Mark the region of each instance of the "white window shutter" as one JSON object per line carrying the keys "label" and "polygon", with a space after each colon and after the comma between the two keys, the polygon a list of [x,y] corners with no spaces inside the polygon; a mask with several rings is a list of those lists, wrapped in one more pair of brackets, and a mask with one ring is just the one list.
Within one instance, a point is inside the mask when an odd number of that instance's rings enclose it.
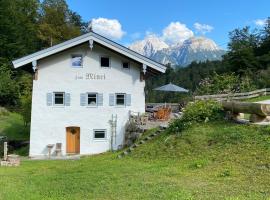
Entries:
{"label": "white window shutter", "polygon": [[47,93],[46,97],[47,105],[48,106],[52,106],[52,100],[53,96],[52,93]]}
{"label": "white window shutter", "polygon": [[131,94],[126,94],[126,106],[131,106]]}
{"label": "white window shutter", "polygon": [[109,106],[114,106],[115,102],[115,94],[109,94]]}
{"label": "white window shutter", "polygon": [[86,106],[86,96],[87,94],[85,93],[81,93],[80,96],[80,105],[82,106]]}
{"label": "white window shutter", "polygon": [[65,106],[70,106],[70,93],[65,93]]}
{"label": "white window shutter", "polygon": [[103,106],[103,94],[102,93],[98,93],[97,97],[98,99],[97,98],[98,106]]}

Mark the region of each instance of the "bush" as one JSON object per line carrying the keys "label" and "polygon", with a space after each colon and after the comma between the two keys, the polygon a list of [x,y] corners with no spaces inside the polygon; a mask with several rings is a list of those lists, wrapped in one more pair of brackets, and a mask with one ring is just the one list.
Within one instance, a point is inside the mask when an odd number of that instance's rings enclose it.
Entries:
{"label": "bush", "polygon": [[185,129],[189,127],[192,123],[196,123],[207,122],[209,121],[222,119],[224,115],[223,114],[222,109],[220,103],[217,102],[213,100],[209,100],[205,101],[199,101],[193,102],[188,104],[185,109],[182,117],[173,121],[170,125],[168,130],[172,133],[180,133]]}
{"label": "bush", "polygon": [[197,101],[193,103],[189,103],[186,107],[184,111],[184,116],[183,114],[184,121],[195,122],[205,122],[205,121],[221,119],[222,115],[221,109],[222,110],[220,103],[217,102],[213,100],[209,100],[207,101]]}

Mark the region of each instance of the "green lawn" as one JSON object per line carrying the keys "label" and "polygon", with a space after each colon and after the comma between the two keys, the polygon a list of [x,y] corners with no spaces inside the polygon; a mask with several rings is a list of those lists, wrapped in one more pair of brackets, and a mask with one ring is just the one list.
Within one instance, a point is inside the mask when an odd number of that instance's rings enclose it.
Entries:
{"label": "green lawn", "polygon": [[11,140],[29,140],[29,127],[24,127],[22,119],[22,116],[17,113],[13,112],[9,112],[8,114],[3,115],[2,116],[0,112],[0,136],[8,136],[8,139]]}
{"label": "green lawn", "polygon": [[197,124],[184,132],[182,136],[164,134],[150,142],[141,146],[130,155],[121,159],[116,158],[117,153],[108,153],[101,155],[86,157],[76,161],[23,161],[21,166],[17,168],[0,168],[0,199],[122,199],[238,199],[270,199],[270,128],[233,124],[226,122],[218,122],[205,124]]}

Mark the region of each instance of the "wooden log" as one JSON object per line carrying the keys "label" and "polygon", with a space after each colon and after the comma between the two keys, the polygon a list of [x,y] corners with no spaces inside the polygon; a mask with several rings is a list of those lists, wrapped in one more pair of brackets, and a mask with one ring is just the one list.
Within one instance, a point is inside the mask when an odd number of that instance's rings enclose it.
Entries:
{"label": "wooden log", "polygon": [[230,111],[233,113],[245,113],[254,114],[265,117],[266,116],[270,116],[270,105],[266,104],[255,103],[241,102],[229,101],[231,102],[222,101],[222,106],[224,110]]}

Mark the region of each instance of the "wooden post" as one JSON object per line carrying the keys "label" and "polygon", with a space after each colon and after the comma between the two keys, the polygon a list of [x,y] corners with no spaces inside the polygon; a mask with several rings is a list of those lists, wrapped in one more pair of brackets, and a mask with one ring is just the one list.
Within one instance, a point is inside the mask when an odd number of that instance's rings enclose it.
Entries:
{"label": "wooden post", "polygon": [[8,147],[8,146],[7,142],[4,142],[4,161],[7,161]]}

